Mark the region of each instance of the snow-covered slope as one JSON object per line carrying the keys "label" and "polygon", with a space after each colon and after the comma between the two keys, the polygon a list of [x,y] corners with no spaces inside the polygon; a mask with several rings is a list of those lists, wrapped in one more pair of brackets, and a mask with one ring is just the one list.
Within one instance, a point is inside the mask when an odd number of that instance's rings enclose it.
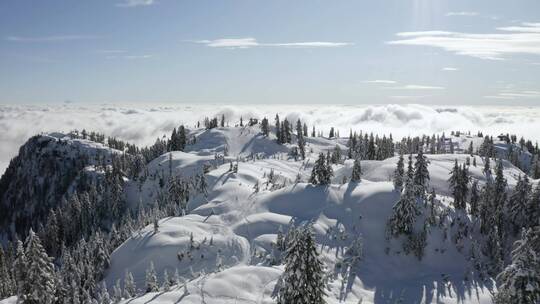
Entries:
{"label": "snow-covered slope", "polygon": [[[475,235],[469,235],[458,249],[452,240],[455,227],[448,222],[447,228],[431,227],[423,260],[403,253],[400,239],[386,240],[385,229],[393,205],[399,197],[390,180],[398,158],[392,158],[382,161],[362,161],[363,179],[360,183],[339,184],[343,176],[350,176],[352,161],[347,161],[342,165],[334,165],[334,183],[328,187],[306,184],[317,153],[311,153],[305,161],[294,161],[282,155],[274,159],[251,160],[239,163],[238,173],[230,172],[227,162],[206,174],[209,185],[208,196],[198,195],[189,200],[187,216],[161,219],[156,233],[151,225],[136,233],[113,253],[111,266],[105,280],[110,287],[128,271],[132,272],[139,288],[144,289],[145,271],[152,260],[161,281],[164,269],[171,275],[177,270],[183,282],[167,291],[146,294],[126,301],[126,303],[274,303],[272,294],[284,265],[272,265],[267,260],[272,256],[278,231],[286,231],[292,222],[299,223],[312,222],[322,258],[326,266],[329,282],[328,303],[394,303],[401,299],[405,303],[491,303],[492,280],[479,280],[470,262]],[[214,146],[211,153],[199,153],[194,150],[188,153],[178,152],[164,155],[150,164],[148,168],[165,167],[172,161],[173,174],[193,174],[206,162],[213,162],[213,154],[224,141],[230,143],[235,141],[216,136],[224,132],[217,130],[210,133],[221,139],[206,146]],[[429,155],[431,180],[430,186],[436,189],[439,207],[445,209],[450,201],[447,180],[455,159],[462,164],[466,161],[466,155]],[[364,254],[362,262],[353,275],[343,276],[340,268],[340,261],[346,248],[359,238],[363,240]],[[307,148],[315,152],[325,151],[336,144],[336,140],[312,139]],[[505,173],[510,185],[514,184],[521,171],[505,161]],[[482,158],[477,157],[477,167],[470,166],[471,176],[484,182]],[[451,211],[447,221],[471,221],[467,216]],[[243,151],[242,145],[230,144],[229,151]],[[275,175],[273,183],[267,183],[271,170]],[[200,136],[198,141],[200,146],[206,145]]]}

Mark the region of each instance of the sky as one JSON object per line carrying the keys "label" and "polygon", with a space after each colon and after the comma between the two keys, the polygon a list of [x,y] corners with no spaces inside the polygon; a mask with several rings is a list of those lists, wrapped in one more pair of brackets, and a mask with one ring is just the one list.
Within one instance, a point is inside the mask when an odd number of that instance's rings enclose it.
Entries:
{"label": "sky", "polygon": [[1,0],[0,5],[0,103],[9,105],[36,104],[164,104],[377,104],[514,105],[537,106],[540,102],[540,0],[381,0],[377,1],[267,0],[123,0],[61,1]]}

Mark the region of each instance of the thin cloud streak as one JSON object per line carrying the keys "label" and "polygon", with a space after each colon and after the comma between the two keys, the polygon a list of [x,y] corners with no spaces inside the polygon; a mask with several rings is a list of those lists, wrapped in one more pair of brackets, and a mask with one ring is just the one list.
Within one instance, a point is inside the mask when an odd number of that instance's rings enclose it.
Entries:
{"label": "thin cloud streak", "polygon": [[198,40],[193,42],[200,44],[203,44],[209,47],[217,48],[240,49],[244,49],[258,47],[269,47],[312,48],[328,48],[341,47],[353,45],[353,43],[345,42],[333,42],[321,41],[299,42],[277,43],[262,43],[258,42],[255,38],[247,37],[249,38],[224,38],[212,40]]}
{"label": "thin cloud streak", "polygon": [[126,7],[126,8],[142,6],[148,6],[152,5],[156,3],[154,0],[125,0],[124,2],[118,3],[115,5],[118,7]]}
{"label": "thin cloud streak", "polygon": [[504,60],[510,55],[519,54],[540,55],[540,23],[522,23],[521,26],[503,27],[496,28],[497,30],[505,33],[497,33],[479,34],[443,31],[400,32],[395,35],[404,39],[389,41],[386,44],[395,45],[424,46],[439,48],[456,54],[474,57],[487,60]]}
{"label": "thin cloud streak", "polygon": [[445,15],[448,17],[455,16],[459,16],[472,17],[477,16],[480,14],[476,12],[464,11],[460,11],[462,12],[449,12]]}
{"label": "thin cloud streak", "polygon": [[4,39],[8,41],[19,42],[60,42],[64,41],[83,40],[98,39],[102,36],[88,35],[55,35],[53,36],[32,37],[16,36],[9,36]]}

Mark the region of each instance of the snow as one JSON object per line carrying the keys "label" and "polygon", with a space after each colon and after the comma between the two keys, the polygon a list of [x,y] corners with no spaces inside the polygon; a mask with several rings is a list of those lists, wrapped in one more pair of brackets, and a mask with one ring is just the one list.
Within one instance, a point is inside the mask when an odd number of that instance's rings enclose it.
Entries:
{"label": "snow", "polygon": [[[188,147],[187,152],[174,152],[165,154],[152,161],[148,167],[150,172],[162,171],[168,174],[170,164],[174,175],[191,176],[200,172],[205,163],[218,166],[206,175],[209,186],[208,196],[197,195],[188,202],[189,216],[160,219],[158,232],[154,233],[152,224],[137,232],[113,253],[111,265],[104,281],[111,287],[117,279],[123,279],[126,270],[131,271],[139,289],[143,290],[145,272],[151,260],[154,264],[160,281],[165,268],[171,275],[177,268],[183,282],[168,291],[144,294],[125,303],[273,303],[272,294],[284,266],[267,266],[254,253],[270,254],[280,226],[285,233],[291,223],[313,222],[316,239],[329,276],[328,303],[377,303],[390,303],[402,298],[405,303],[491,303],[492,281],[479,281],[472,277],[465,279],[464,274],[471,269],[467,260],[471,240],[465,240],[464,250],[458,251],[452,241],[443,239],[441,229],[435,227],[429,235],[424,257],[420,262],[416,257],[402,253],[401,239],[385,240],[385,226],[393,205],[399,197],[390,180],[398,157],[380,161],[362,161],[362,182],[340,184],[343,176],[350,176],[352,160],[334,166],[335,177],[328,187],[315,186],[306,183],[319,151],[326,151],[346,141],[342,139],[309,138],[307,152],[312,151],[304,162],[288,159],[286,155],[287,146],[280,146],[259,134],[256,128],[236,127],[197,131],[197,144]],[[447,180],[455,159],[464,164],[468,155],[444,154],[440,155],[426,155],[430,162],[431,186],[435,189],[444,207],[450,200]],[[363,238],[364,256],[356,274],[343,278],[336,266],[350,243],[359,237]],[[261,152],[269,158],[239,162],[238,173],[229,172],[229,164],[214,161],[214,153],[223,151],[227,145],[229,159]],[[514,184],[521,171],[505,160],[504,171],[510,185]],[[477,167],[470,166],[471,175],[482,183],[485,179],[482,173],[483,160],[477,156]],[[150,199],[152,190],[157,187],[156,181],[147,181],[143,187],[143,199]],[[265,183],[272,168],[280,186],[276,189]],[[189,250],[191,233],[200,249]],[[186,257],[179,261],[177,253],[192,254],[192,260]],[[259,182],[259,192],[254,193],[254,184]],[[294,183],[298,174],[302,177],[300,183]],[[458,213],[449,217],[460,217]]]}
{"label": "snow", "polygon": [[[196,143],[188,145],[185,152],[176,151],[163,154],[147,164],[149,176],[142,184],[127,180],[126,197],[132,207],[139,203],[153,204],[161,190],[158,177],[166,179],[171,175],[186,178],[202,173],[204,168],[211,169],[205,175],[208,185],[208,195],[191,196],[187,206],[188,216],[160,218],[158,231],[154,231],[153,223],[135,233],[112,253],[110,267],[106,272],[104,281],[110,289],[118,280],[122,281],[127,270],[132,273],[140,295],[123,303],[273,303],[276,284],[283,270],[283,265],[270,266],[263,257],[272,254],[278,231],[286,232],[291,224],[312,223],[315,237],[328,277],[327,303],[394,303],[401,299],[405,303],[491,303],[491,295],[495,288],[492,280],[481,281],[470,273],[469,251],[476,237],[472,234],[462,242],[463,249],[458,249],[450,237],[443,238],[444,230],[433,226],[427,238],[427,246],[422,260],[402,251],[402,238],[386,240],[386,223],[399,196],[391,181],[398,156],[379,161],[361,160],[362,181],[342,184],[343,177],[350,177],[353,165],[352,159],[333,166],[334,176],[330,186],[315,186],[307,183],[319,152],[332,151],[337,144],[346,155],[346,139],[306,138],[307,159],[295,161],[288,156],[288,150],[296,144],[278,145],[274,139],[263,137],[256,126],[190,130],[190,136],[196,136]],[[435,190],[440,208],[451,206],[448,178],[455,160],[464,164],[470,156],[465,154],[427,154],[431,179],[428,187]],[[122,152],[88,140],[73,139],[59,133],[50,133],[39,138],[44,142],[54,142],[55,152],[74,156],[73,150],[84,151],[92,161],[98,155]],[[165,270],[171,275],[178,271],[181,282],[169,290],[143,294],[145,287],[145,272],[152,261],[161,284]],[[353,241],[362,238],[363,256],[358,268],[348,275],[343,275],[339,266],[344,253]],[[457,151],[464,151],[472,141],[475,148],[482,144],[483,138],[463,136],[453,138]],[[523,172],[505,159],[502,166],[510,188]],[[481,184],[487,182],[483,172],[484,160],[476,155],[476,166],[469,166],[470,175]],[[470,221],[469,217],[451,209],[448,218]],[[229,162],[239,160],[237,173],[229,172]],[[496,142],[496,151],[505,151],[509,146],[503,142]],[[16,303],[16,297],[1,300],[0,304]],[[274,175],[274,183],[268,182],[271,171]],[[85,170],[93,173],[94,167],[88,166]],[[225,159],[215,159],[226,152]],[[451,236],[455,227],[446,232]],[[256,183],[260,191],[254,191]]]}

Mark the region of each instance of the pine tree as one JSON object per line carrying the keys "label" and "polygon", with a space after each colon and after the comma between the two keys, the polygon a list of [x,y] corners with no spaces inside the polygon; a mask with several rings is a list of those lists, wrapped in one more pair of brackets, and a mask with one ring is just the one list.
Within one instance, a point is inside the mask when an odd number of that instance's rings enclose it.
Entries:
{"label": "pine tree", "polygon": [[150,262],[149,268],[147,269],[146,274],[146,292],[154,292],[159,290],[156,274],[153,262]]}
{"label": "pine tree", "polygon": [[427,189],[427,183],[429,182],[430,178],[428,169],[429,161],[424,155],[421,148],[416,157],[415,167],[413,181],[414,179],[415,191],[416,195],[422,196],[426,193]]}
{"label": "pine tree", "polygon": [[268,119],[265,117],[264,117],[261,122],[261,131],[264,136],[268,137],[269,135],[270,129]]}
{"label": "pine tree", "polygon": [[24,285],[22,297],[24,299],[24,303],[42,303],[46,304],[53,303],[55,291],[55,274],[54,267],[44,248],[43,247],[39,238],[31,229],[26,240],[26,250],[25,252],[27,261],[26,278]]}
{"label": "pine tree", "polygon": [[169,291],[171,286],[170,283],[171,283],[170,280],[167,270],[165,268],[163,275],[163,283],[162,287],[164,291]]}
{"label": "pine tree", "polygon": [[499,283],[498,292],[494,299],[495,304],[505,304],[509,303],[518,304],[531,304],[540,302],[540,258],[538,254],[540,250],[540,226],[523,232],[522,240],[515,241],[515,248],[512,252],[512,263],[505,268],[497,277]]}
{"label": "pine tree", "polygon": [[330,184],[333,175],[333,171],[331,165],[327,164],[326,158],[324,153],[320,153],[318,158],[312,170],[310,182],[315,185],[326,185]]}
{"label": "pine tree", "polygon": [[289,241],[285,259],[285,270],[281,278],[281,285],[278,292],[277,299],[277,304],[322,304],[326,303],[324,299],[325,293],[324,271],[323,264],[319,259],[319,255],[317,251],[313,235],[310,227],[302,228],[296,233],[294,238]]}
{"label": "pine tree", "polygon": [[123,291],[124,298],[128,299],[133,297],[136,296],[136,288],[134,280],[132,273],[126,270],[124,278],[124,293]]}
{"label": "pine tree", "polygon": [[394,186],[395,189],[400,191],[403,186],[404,182],[404,160],[403,155],[404,154],[400,153],[396,168],[394,172],[393,182]]}
{"label": "pine tree", "polygon": [[527,227],[532,227],[538,225],[540,225],[540,182],[538,182],[536,187],[534,191],[532,191],[531,195],[528,201],[526,215],[527,213]]}
{"label": "pine tree", "polygon": [[354,161],[351,177],[351,182],[360,182],[361,180],[361,175],[362,175],[360,162],[358,158],[357,157]]}
{"label": "pine tree", "polygon": [[6,298],[14,294],[14,285],[11,274],[9,270],[10,265],[8,265],[8,258],[3,249],[2,245],[0,245],[0,299]]}
{"label": "pine tree", "polygon": [[277,141],[280,144],[282,144],[282,134],[281,125],[280,121],[279,116],[280,115],[276,114],[275,119],[275,125]]}
{"label": "pine tree", "polygon": [[513,193],[510,197],[508,203],[509,217],[511,222],[513,226],[514,235],[516,235],[522,228],[527,226],[527,213],[528,200],[531,193],[531,186],[528,178],[525,174],[524,178],[518,177],[518,181],[515,188]]}
{"label": "pine tree", "polygon": [[470,214],[474,216],[478,216],[479,214],[479,207],[480,195],[478,185],[478,181],[474,180],[471,187],[470,202]]}
{"label": "pine tree", "polygon": [[396,236],[403,234],[409,235],[413,232],[413,228],[418,212],[418,208],[417,208],[413,181],[411,179],[407,179],[404,190],[402,192],[400,198],[394,205],[392,209],[392,214],[388,222],[388,228],[391,235]]}

